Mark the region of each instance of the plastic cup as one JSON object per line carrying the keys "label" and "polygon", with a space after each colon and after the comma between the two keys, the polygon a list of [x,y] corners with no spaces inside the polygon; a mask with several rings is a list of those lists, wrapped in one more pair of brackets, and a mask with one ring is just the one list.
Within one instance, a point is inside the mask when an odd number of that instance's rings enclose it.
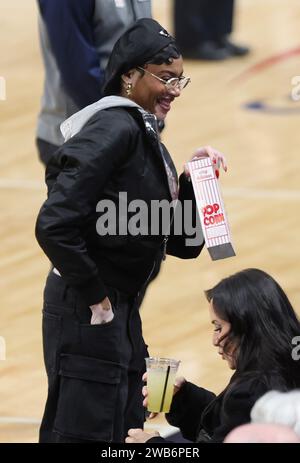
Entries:
{"label": "plastic cup", "polygon": [[175,359],[149,357],[145,359],[147,368],[147,378],[148,400],[147,410],[151,412],[162,412],[166,413],[169,412],[173,396],[175,378],[180,361],[174,360]]}

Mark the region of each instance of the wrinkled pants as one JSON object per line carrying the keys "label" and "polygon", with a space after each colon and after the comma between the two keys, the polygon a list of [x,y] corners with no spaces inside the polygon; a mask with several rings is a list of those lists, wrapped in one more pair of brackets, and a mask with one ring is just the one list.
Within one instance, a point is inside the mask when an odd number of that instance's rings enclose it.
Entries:
{"label": "wrinkled pants", "polygon": [[111,322],[101,325],[90,325],[91,310],[74,290],[65,284],[64,279],[50,271],[44,293],[43,322],[43,340],[44,358],[48,379],[48,395],[40,431],[40,443],[55,442],[123,442],[129,428],[142,428],[144,423],[144,409],[142,405],[142,376],[145,370],[144,358],[148,356],[147,348],[143,340],[138,298],[131,297],[112,288],[108,289],[115,317]]}

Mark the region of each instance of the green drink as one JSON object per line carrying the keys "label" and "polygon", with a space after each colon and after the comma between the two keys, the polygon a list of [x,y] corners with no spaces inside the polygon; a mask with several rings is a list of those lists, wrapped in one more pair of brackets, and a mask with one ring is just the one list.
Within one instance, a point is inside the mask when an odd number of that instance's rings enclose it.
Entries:
{"label": "green drink", "polygon": [[172,359],[149,357],[151,358],[146,358],[147,372],[148,405],[147,407],[148,411],[155,412],[162,412],[166,413],[169,412],[173,396],[175,378],[177,371],[180,362]]}

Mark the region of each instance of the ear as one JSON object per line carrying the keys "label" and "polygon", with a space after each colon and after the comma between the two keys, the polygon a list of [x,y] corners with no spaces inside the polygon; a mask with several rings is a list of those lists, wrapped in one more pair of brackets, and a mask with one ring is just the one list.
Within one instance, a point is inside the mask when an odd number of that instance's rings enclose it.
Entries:
{"label": "ear", "polygon": [[134,74],[135,69],[132,69],[121,75],[121,79],[125,84],[129,84],[132,83],[132,78]]}
{"label": "ear", "polygon": [[138,78],[139,78],[140,74],[136,69],[132,69],[121,75],[121,79],[122,81],[125,85],[132,84],[134,85]]}

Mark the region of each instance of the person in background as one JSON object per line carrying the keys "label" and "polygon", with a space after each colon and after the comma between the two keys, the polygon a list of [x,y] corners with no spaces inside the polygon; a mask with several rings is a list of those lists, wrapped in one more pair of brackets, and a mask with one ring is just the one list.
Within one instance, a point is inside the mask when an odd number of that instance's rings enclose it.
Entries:
{"label": "person in background", "polygon": [[289,427],[285,425],[271,424],[260,424],[251,423],[239,426],[229,433],[225,438],[224,443],[300,443],[300,439],[294,431]]}
{"label": "person in background", "polygon": [[249,53],[249,48],[238,45],[232,42],[229,37],[232,31],[234,11],[234,0],[190,0],[187,2],[184,0],[175,0],[174,9],[175,38],[185,58],[205,60],[223,60],[234,56],[239,57],[243,56]]}
{"label": "person in background", "polygon": [[[213,345],[218,349],[218,353],[234,372],[229,383],[222,393],[217,396],[212,392],[194,385],[182,378],[177,378],[174,389],[174,395],[170,411],[166,416],[169,423],[179,428],[184,438],[197,442],[223,442],[228,433],[238,426],[250,422],[250,413],[253,406],[260,397],[270,390],[287,391],[300,387],[300,371],[299,362],[292,357],[292,340],[300,334],[300,322],[284,291],[270,275],[258,269],[246,269],[224,279],[205,293],[210,305],[210,316],[213,327]],[[130,429],[126,439],[126,443],[157,442],[165,442],[158,434],[146,434],[142,429]],[[143,393],[145,397],[144,405],[147,406],[148,387],[144,386]]]}
{"label": "person in background", "polygon": [[281,392],[274,390],[268,392],[258,399],[254,405],[250,413],[251,419],[251,423],[245,425],[239,426],[231,431],[226,437],[224,443],[300,443],[300,389],[296,389],[288,392]]}
{"label": "person in background", "polygon": [[[190,79],[184,76],[182,57],[173,38],[159,23],[147,17],[135,22],[116,42],[107,65],[103,98],[70,117],[61,127],[67,141],[56,151],[48,165],[46,172],[48,196],[39,213],[36,225],[36,238],[55,268],[48,275],[44,294],[43,327],[44,355],[49,387],[47,401],[40,431],[40,442],[123,442],[129,428],[143,426],[144,412],[142,401],[142,377],[148,352],[143,337],[139,310],[140,302],[154,270],[167,254],[186,259],[197,258],[204,244],[200,223],[196,219],[196,203],[188,170],[183,171],[178,180],[175,166],[158,133],[157,119],[164,120]],[[173,225],[176,218],[177,205],[182,205],[184,221],[186,199],[190,205],[190,221],[198,241],[189,247],[185,228],[176,234]],[[217,170],[221,164],[227,169],[223,155],[211,147],[197,148],[191,159],[210,157]],[[162,203],[176,204],[175,210],[158,223],[152,209]],[[136,201],[143,204],[145,215],[134,225]]]}
{"label": "person in background", "polygon": [[52,155],[64,141],[60,128],[61,123],[77,111],[98,100],[103,96],[102,89],[104,82],[104,73],[109,56],[116,41],[127,28],[139,18],[151,17],[151,0],[38,0],[39,16],[39,35],[45,73],[44,89],[37,126],[36,141],[40,160],[46,167]]}
{"label": "person in background", "polygon": [[[271,391],[267,393],[258,400],[251,411],[251,419],[253,423],[272,423],[290,426],[298,435],[300,438],[300,389],[287,392]],[[295,362],[300,361],[298,358],[298,360],[294,359]],[[299,365],[298,364],[300,370],[300,363]]]}

